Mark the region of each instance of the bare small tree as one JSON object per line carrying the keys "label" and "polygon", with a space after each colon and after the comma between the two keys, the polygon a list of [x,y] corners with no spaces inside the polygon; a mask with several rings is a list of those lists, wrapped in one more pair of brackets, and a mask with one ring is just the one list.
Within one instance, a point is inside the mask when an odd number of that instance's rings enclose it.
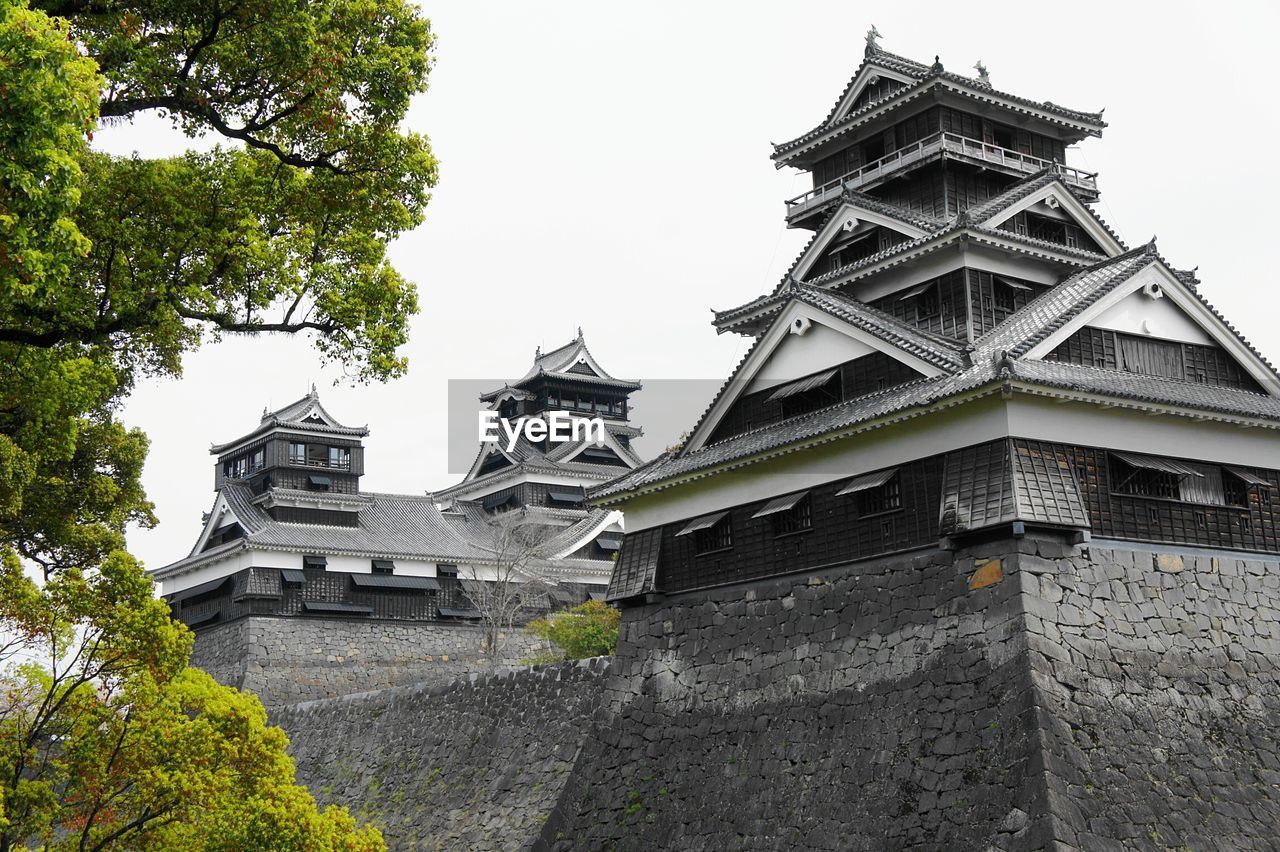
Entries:
{"label": "bare small tree", "polygon": [[560,529],[533,518],[523,508],[489,516],[485,520],[489,543],[485,546],[494,553],[493,565],[470,565],[464,570],[465,576],[460,578],[465,592],[478,612],[485,631],[485,652],[491,657],[496,657],[501,649],[505,635],[512,631],[518,618],[524,613],[541,608],[547,600],[547,592],[555,583],[545,571],[545,547]]}

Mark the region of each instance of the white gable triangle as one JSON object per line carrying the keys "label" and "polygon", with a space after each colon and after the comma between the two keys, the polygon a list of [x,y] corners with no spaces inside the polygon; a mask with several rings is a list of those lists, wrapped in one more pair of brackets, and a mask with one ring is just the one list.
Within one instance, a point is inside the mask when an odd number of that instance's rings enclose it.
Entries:
{"label": "white gable triangle", "polygon": [[864,208],[853,201],[845,200],[819,231],[793,266],[790,275],[802,282],[819,259],[838,243],[881,227],[900,233],[912,239],[922,236],[928,232],[921,228],[884,214]]}
{"label": "white gable triangle", "polygon": [[1105,227],[1090,208],[1082,202],[1059,180],[1054,181],[1012,204],[997,211],[977,224],[991,228],[997,228],[1019,213],[1026,212],[1036,213],[1051,218],[1061,218],[1077,225],[1096,242],[1107,256],[1113,257],[1123,253],[1126,249]]}
{"label": "white gable triangle", "polygon": [[[810,305],[793,300],[784,307],[728,382],[702,421],[686,443],[684,453],[703,447],[735,402],[745,394],[785,380],[777,377],[794,373],[798,376],[808,375],[867,354],[881,352],[900,361],[924,376],[933,377],[944,373],[941,369],[853,325]],[[839,336],[847,338],[845,342],[838,341]]]}
{"label": "white gable triangle", "polygon": [[864,64],[854,78],[834,110],[828,124],[833,124],[839,121],[851,112],[860,95],[871,85],[875,84],[884,79],[891,80],[907,85],[918,82],[912,78],[901,73],[885,69],[869,62]]}
{"label": "white gable triangle", "polygon": [[1095,327],[1188,343],[1217,344],[1270,395],[1280,397],[1280,377],[1160,260],[1153,261],[1070,320],[1043,341],[1030,349],[1024,357],[1041,359],[1082,328]]}
{"label": "white gable triangle", "polygon": [[189,556],[193,556],[203,551],[212,534],[218,529],[233,523],[242,523],[231,508],[224,494],[219,492],[213,508],[205,522],[204,527]]}

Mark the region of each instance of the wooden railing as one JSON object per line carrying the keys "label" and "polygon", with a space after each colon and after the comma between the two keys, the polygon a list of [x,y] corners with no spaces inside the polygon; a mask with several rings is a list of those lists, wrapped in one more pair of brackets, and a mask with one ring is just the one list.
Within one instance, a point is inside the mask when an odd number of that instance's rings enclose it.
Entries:
{"label": "wooden railing", "polygon": [[[929,136],[787,201],[787,217],[791,218],[817,206],[848,189],[857,190],[881,179],[892,173],[925,159],[941,151],[973,161],[1001,166],[1027,174],[1035,173],[1049,166],[1052,161],[952,133],[942,132]],[[1097,191],[1096,174],[1058,164],[1065,183],[1091,191]]]}

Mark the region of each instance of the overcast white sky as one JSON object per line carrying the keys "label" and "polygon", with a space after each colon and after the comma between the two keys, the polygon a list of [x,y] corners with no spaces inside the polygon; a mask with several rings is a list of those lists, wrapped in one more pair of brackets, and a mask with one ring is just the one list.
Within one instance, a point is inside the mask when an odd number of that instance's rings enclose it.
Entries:
{"label": "overcast white sky", "polygon": [[[759,2],[446,2],[424,4],[440,40],[430,90],[413,105],[407,124],[430,135],[443,166],[425,224],[393,246],[392,259],[420,288],[423,310],[413,324],[408,376],[384,386],[332,386],[342,371],[323,367],[305,338],[230,339],[187,357],[183,378],[141,385],[122,415],[153,439],[144,481],[161,521],[159,528],[130,534],[131,548],[153,569],[187,554],[213,497],[211,443],[236,437],[255,426],[264,407],[287,404],[316,383],[329,410],[349,424],[368,424],[366,490],[417,493],[449,485],[443,408],[449,378],[515,378],[527,370],[535,348],[561,345],[582,325],[593,353],[614,375],[651,381],[680,378],[722,380],[745,351],[743,338],[715,335],[708,311],[737,305],[774,286],[809,234],[784,229],[782,200],[807,188],[807,177],[772,168],[769,145],[799,135],[822,119],[862,58],[864,31],[875,23],[885,49],[967,73],[982,58],[997,88],[1089,111],[1104,107],[1111,129],[1070,153],[1070,164],[1100,172],[1101,214],[1132,245],[1158,234],[1160,249],[1175,266],[1200,266],[1203,293],[1274,362],[1280,362],[1274,201],[1280,189],[1273,153],[1280,128],[1270,89],[1280,8],[1266,3],[1074,3],[1055,8],[953,3]],[[115,153],[168,154],[186,144],[157,121],[99,132],[97,144]],[[650,455],[674,438],[681,427],[669,425],[640,447]],[[649,413],[642,394],[634,411],[639,426]],[[701,408],[680,419],[687,429]]]}

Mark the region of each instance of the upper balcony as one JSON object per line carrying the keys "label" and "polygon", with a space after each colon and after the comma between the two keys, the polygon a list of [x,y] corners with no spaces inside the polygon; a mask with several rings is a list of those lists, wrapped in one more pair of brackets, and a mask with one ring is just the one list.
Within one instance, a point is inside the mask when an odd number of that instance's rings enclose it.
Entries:
{"label": "upper balcony", "polygon": [[[926,162],[943,157],[954,159],[986,167],[995,167],[1013,175],[1024,176],[1036,173],[1051,165],[1051,161],[985,142],[944,131],[926,137],[787,201],[787,224],[794,226],[822,204],[848,190],[866,191]],[[1063,181],[1090,201],[1098,196],[1096,174],[1059,164]]]}

